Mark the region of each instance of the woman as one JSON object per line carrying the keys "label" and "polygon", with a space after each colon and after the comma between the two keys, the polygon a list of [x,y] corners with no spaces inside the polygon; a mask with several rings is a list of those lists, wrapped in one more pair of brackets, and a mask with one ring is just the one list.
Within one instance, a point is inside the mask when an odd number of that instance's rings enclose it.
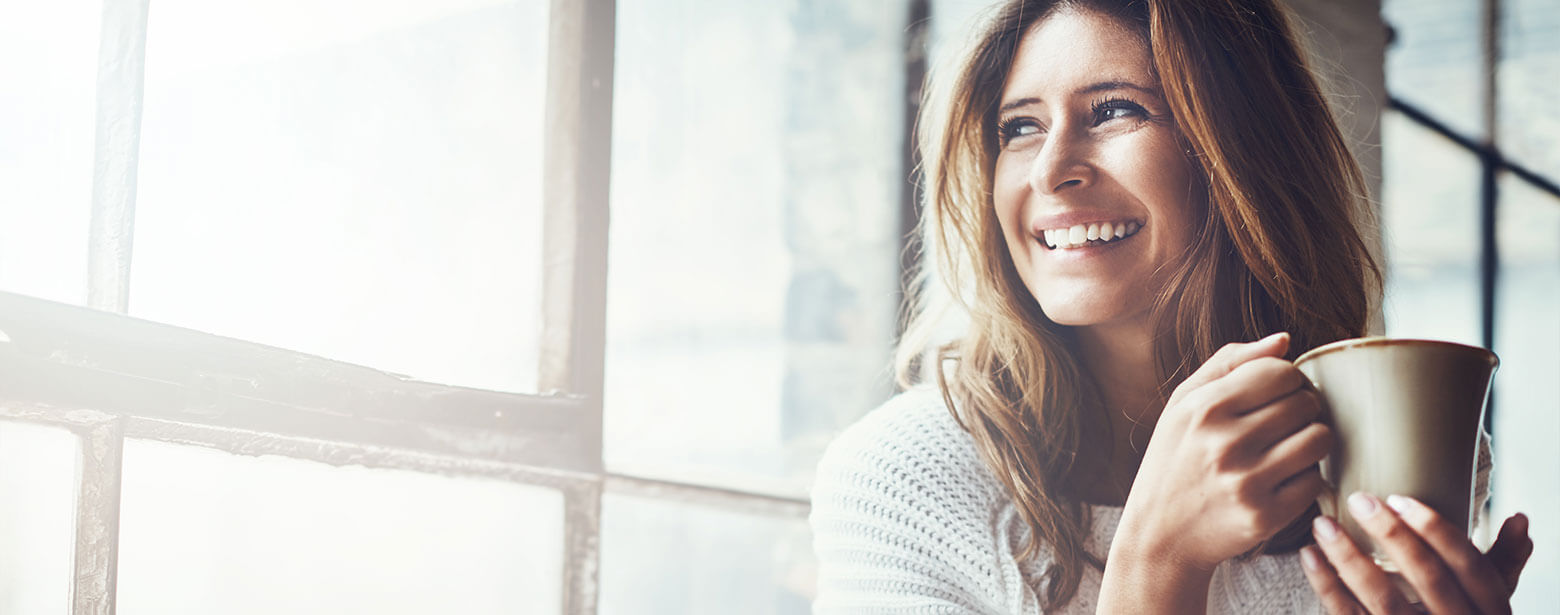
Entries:
{"label": "woman", "polygon": [[[1013,0],[1000,7],[947,88],[922,117],[927,232],[945,282],[970,317],[965,335],[940,349],[931,368],[939,387],[909,390],[837,438],[820,464],[811,519],[820,566],[817,612],[1269,612],[1398,613],[1422,606],[1433,612],[1510,612],[1508,599],[1532,545],[1522,515],[1507,521],[1487,555],[1434,513],[1410,500],[1353,496],[1349,508],[1403,566],[1407,595],[1313,507],[1324,485],[1315,466],[1333,443],[1316,398],[1289,360],[1308,348],[1365,333],[1368,300],[1380,277],[1354,224],[1367,189],[1280,10],[1269,0]],[[899,372],[907,385],[938,316],[922,302],[900,351]]]}

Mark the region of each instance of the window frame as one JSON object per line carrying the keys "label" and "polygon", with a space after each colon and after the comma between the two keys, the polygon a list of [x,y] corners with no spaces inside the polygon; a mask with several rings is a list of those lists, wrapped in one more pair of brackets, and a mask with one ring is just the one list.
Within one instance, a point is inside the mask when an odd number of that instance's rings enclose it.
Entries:
{"label": "window frame", "polygon": [[[379,370],[127,316],[148,19],[151,0],[103,0],[98,61],[94,166],[88,249],[87,308],[0,291],[0,420],[61,426],[80,438],[71,609],[77,615],[115,612],[123,443],[129,438],[205,447],[243,455],[276,455],[331,464],[497,479],[558,490],[564,498],[563,613],[585,615],[597,611],[602,495],[607,492],[792,520],[806,518],[811,505],[804,499],[605,472],[602,451],[608,232],[616,0],[549,0],[543,179],[542,329],[537,394],[506,393],[409,380]],[[904,41],[907,104],[902,169],[907,178],[916,164],[913,125],[924,75],[930,0],[909,0]],[[918,213],[914,183],[907,182],[898,205],[909,243]],[[913,260],[900,262],[902,288],[908,288]]]}
{"label": "window frame", "polygon": [[[1480,168],[1479,225],[1479,287],[1481,344],[1486,348],[1495,348],[1498,281],[1500,265],[1497,230],[1500,176],[1507,173],[1534,189],[1560,199],[1560,183],[1529,168],[1505,155],[1498,144],[1500,110],[1499,106],[1498,70],[1501,59],[1501,0],[1480,0],[1481,82],[1479,86],[1484,122],[1482,139],[1471,138],[1409,101],[1389,93],[1387,106],[1390,111],[1397,112],[1417,126],[1430,131],[1477,158]],[[1493,388],[1486,403],[1483,429],[1493,433],[1497,406]]]}

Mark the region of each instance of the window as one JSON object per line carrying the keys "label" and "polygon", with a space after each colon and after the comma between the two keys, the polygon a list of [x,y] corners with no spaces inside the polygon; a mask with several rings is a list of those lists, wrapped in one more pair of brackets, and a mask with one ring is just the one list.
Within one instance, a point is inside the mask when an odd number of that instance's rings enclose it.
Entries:
{"label": "window", "polygon": [[[1552,113],[1542,112],[1556,94],[1553,76],[1560,65],[1560,16],[1550,3],[1509,0],[1411,2],[1407,0],[1386,0],[1382,12],[1396,34],[1386,64],[1392,111],[1383,120],[1384,181],[1383,221],[1387,238],[1387,333],[1476,343],[1494,350],[1501,358],[1487,415],[1496,462],[1492,483],[1492,519],[1499,521],[1518,511],[1529,515],[1535,543],[1551,544],[1560,510],[1551,479],[1560,471],[1560,457],[1552,438],[1560,429],[1556,418],[1554,374],[1560,373],[1560,225],[1560,165],[1555,157],[1560,129]],[[1560,555],[1538,548],[1527,565],[1512,605],[1515,612],[1541,611],[1560,600]],[[1494,527],[1487,527],[1485,540],[1493,540]]]}
{"label": "window", "polygon": [[8,90],[27,93],[1,121],[29,139],[1,144],[0,237],[0,609],[8,613],[403,612],[690,612],[758,601],[775,613],[807,612],[814,584],[806,496],[813,466],[831,436],[892,392],[886,364],[894,335],[909,198],[908,149],[925,2],[869,0],[794,5],[687,0],[457,0],[198,3],[185,0],[105,0],[32,6],[22,18],[0,20],[3,51],[40,61],[4,66]]}
{"label": "window", "polygon": [[[1385,320],[1389,334],[1399,337],[1425,337],[1482,346],[1480,319],[1480,247],[1478,202],[1480,169],[1478,157],[1396,112],[1389,111],[1382,116],[1381,129],[1385,148],[1380,214],[1388,274],[1384,304]],[[1414,156],[1394,155],[1401,152],[1415,152]],[[1438,307],[1433,310],[1422,309],[1430,304]]]}
{"label": "window", "polygon": [[813,467],[829,437],[893,392],[885,360],[894,338],[901,228],[905,110],[905,28],[909,3],[868,0],[793,5],[702,0],[625,0],[619,3],[613,141],[612,221],[609,244],[605,429],[607,470],[804,498]]}
{"label": "window", "polygon": [[473,613],[560,612],[562,600],[563,498],[554,490],[477,477],[454,478],[404,470],[338,466],[271,455],[246,456],[208,448],[129,438],[124,445],[117,606],[118,613],[275,613],[305,610],[326,613]]}
{"label": "window", "polygon": [[72,571],[71,552],[75,493],[74,471],[79,448],[78,438],[68,431],[57,427],[0,421],[0,546],[0,611],[8,613],[63,613],[68,609]]}
{"label": "window", "polygon": [[[601,269],[543,258],[604,231],[605,184],[597,193],[542,176],[575,174],[590,150],[583,126],[607,123],[606,105],[579,105],[580,83],[609,76],[611,38],[568,26],[611,16],[611,2],[241,2],[109,0],[6,6],[0,41],[8,57],[36,60],[4,63],[6,140],[0,152],[0,457],[0,611],[11,613],[104,612],[433,612],[594,611],[600,493],[600,384],[572,363],[600,365],[600,323],[547,314],[541,287],[553,283],[566,316],[578,300],[575,281],[601,280]],[[573,122],[545,121],[558,108],[587,111]]]}
{"label": "window", "polygon": [[[542,155],[548,6],[535,0],[383,3],[358,0],[311,2],[155,0],[147,25],[146,62],[134,201],[134,239],[128,302],[129,315],[324,356],[432,381],[502,391],[535,392],[540,331]],[[236,29],[212,27],[224,22],[248,24]]]}
{"label": "window", "polygon": [[93,1],[9,3],[0,8],[0,54],[7,58],[28,58],[32,61],[0,62],[0,82],[5,83],[6,95],[0,98],[0,147],[0,289],[72,304],[85,304],[87,283],[87,233],[93,187],[94,113],[100,7]]}

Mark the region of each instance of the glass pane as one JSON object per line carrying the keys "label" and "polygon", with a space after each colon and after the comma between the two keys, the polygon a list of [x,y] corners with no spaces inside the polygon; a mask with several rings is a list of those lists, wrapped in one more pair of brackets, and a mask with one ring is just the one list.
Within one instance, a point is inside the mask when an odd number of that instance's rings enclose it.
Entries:
{"label": "glass pane", "polygon": [[1386,333],[1391,336],[1440,339],[1482,346],[1479,270],[1479,195],[1480,169],[1476,156],[1394,112],[1382,117],[1384,171],[1382,213],[1387,279],[1385,306]]}
{"label": "glass pane", "polygon": [[1502,361],[1494,384],[1494,465],[1493,489],[1495,520],[1501,520],[1518,511],[1529,515],[1531,536],[1537,545],[1512,600],[1514,613],[1545,612],[1560,604],[1560,551],[1552,547],[1560,543],[1560,491],[1555,488],[1560,472],[1560,450],[1555,440],[1560,431],[1560,379],[1560,281],[1560,200],[1507,175],[1501,183],[1498,227],[1501,269],[1499,273],[1495,349]]}
{"label": "glass pane", "polygon": [[158,0],[149,25],[131,309],[133,315],[365,365],[437,382],[521,392],[535,390],[539,328],[541,159],[548,3],[540,0],[424,0],[388,3],[371,0],[246,0],[240,1]]}
{"label": "glass pane", "polygon": [[1417,107],[1464,135],[1476,139],[1484,135],[1482,48],[1481,35],[1481,0],[1382,0],[1382,15],[1392,29],[1395,37],[1388,47],[1386,71],[1388,93]]}
{"label": "glass pane", "polygon": [[125,446],[119,565],[118,612],[127,615],[149,614],[522,613],[561,612],[563,537],[562,496],[556,491],[490,480],[453,478],[402,471],[344,467],[277,457],[244,457],[210,449],[128,439]]}
{"label": "glass pane", "polygon": [[610,494],[603,496],[599,614],[604,615],[655,613],[743,613],[747,615],[808,614],[815,589],[816,564],[811,551],[811,535],[804,519],[755,516],[678,503]]}
{"label": "glass pane", "polygon": [[1501,0],[1501,60],[1498,71],[1499,87],[1498,114],[1499,144],[1507,155],[1554,182],[1560,182],[1560,116],[1553,111],[1555,101],[1560,99],[1560,32],[1560,6],[1553,0]]}
{"label": "glass pane", "polygon": [[618,3],[606,388],[606,462],[615,471],[797,494],[804,493],[818,454],[831,435],[890,394],[887,367],[895,319],[902,186],[904,2],[876,0],[788,3],[711,0],[627,0]]}
{"label": "glass pane", "polygon": [[0,3],[0,58],[0,80],[6,91],[0,98],[0,169],[0,289],[68,303],[85,304],[87,286],[87,253],[95,142],[95,99],[101,2],[96,0]]}
{"label": "glass pane", "polygon": [[69,610],[72,578],[77,480],[78,437],[63,429],[0,421],[0,613],[23,615],[65,613]]}
{"label": "glass pane", "polygon": [[947,65],[960,59],[958,54],[962,47],[975,32],[976,28],[990,18],[998,6],[990,0],[930,0],[931,23],[929,29],[929,68],[945,67],[949,70],[955,68]]}

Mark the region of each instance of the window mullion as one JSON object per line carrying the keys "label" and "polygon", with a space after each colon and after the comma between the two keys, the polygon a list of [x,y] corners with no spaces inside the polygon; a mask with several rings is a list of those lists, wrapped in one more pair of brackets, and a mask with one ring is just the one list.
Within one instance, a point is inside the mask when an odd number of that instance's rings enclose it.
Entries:
{"label": "window mullion", "polygon": [[143,100],[145,49],[149,0],[105,0],[103,5],[96,91],[96,122],[93,181],[88,252],[88,306],[121,313],[127,312],[139,145]]}
{"label": "window mullion", "polygon": [[[582,453],[600,470],[604,376],[609,194],[615,22],[616,0],[553,0],[550,9],[543,182],[543,325],[538,380],[540,391],[578,394],[588,401],[581,419],[590,449]],[[564,585],[564,612],[570,615],[595,615],[599,580],[601,489],[599,483],[590,488],[566,491],[566,543]]]}
{"label": "window mullion", "polygon": [[717,509],[747,515],[756,515],[789,518],[806,518],[811,510],[810,501],[804,498],[797,498],[642,477],[608,473],[604,481],[606,489],[614,493]]}
{"label": "window mullion", "polygon": [[[1498,275],[1500,269],[1497,230],[1499,144],[1497,139],[1499,123],[1496,115],[1498,111],[1497,70],[1499,64],[1500,0],[1482,0],[1483,37],[1482,103],[1485,123],[1484,128],[1486,150],[1480,153],[1481,172],[1480,205],[1480,273],[1481,339],[1483,347],[1493,349],[1495,345],[1495,322]],[[1496,407],[1493,387],[1487,400],[1484,418],[1484,430],[1493,431]]]}
{"label": "window mullion", "polygon": [[906,299],[920,295],[918,274],[925,252],[917,232],[921,214],[921,180],[916,170],[920,167],[920,151],[916,129],[928,67],[930,27],[932,17],[930,0],[911,0],[907,18],[904,41],[905,105],[902,124],[903,142],[900,174],[905,180],[900,186],[900,248],[899,253],[900,313],[896,315],[896,338],[905,335],[912,306]]}
{"label": "window mullion", "polygon": [[563,611],[564,615],[596,615],[599,589],[601,504],[603,485],[599,480],[579,484],[565,490],[565,552]]}
{"label": "window mullion", "polygon": [[76,539],[72,588],[72,612],[76,615],[112,615],[115,611],[122,466],[123,422],[121,418],[110,418],[81,430],[79,494],[76,507]]}
{"label": "window mullion", "polygon": [[615,10],[615,0],[553,0],[550,13],[544,171],[543,343],[539,378],[540,390],[581,394],[599,402],[603,385],[608,208]]}
{"label": "window mullion", "polygon": [[0,292],[0,328],[11,340],[0,347],[0,403],[46,404],[61,408],[88,409],[135,417],[477,458],[593,475],[599,471],[599,420],[589,420],[596,406],[582,396],[544,396],[503,393],[413,381],[372,369],[90,309]]}

